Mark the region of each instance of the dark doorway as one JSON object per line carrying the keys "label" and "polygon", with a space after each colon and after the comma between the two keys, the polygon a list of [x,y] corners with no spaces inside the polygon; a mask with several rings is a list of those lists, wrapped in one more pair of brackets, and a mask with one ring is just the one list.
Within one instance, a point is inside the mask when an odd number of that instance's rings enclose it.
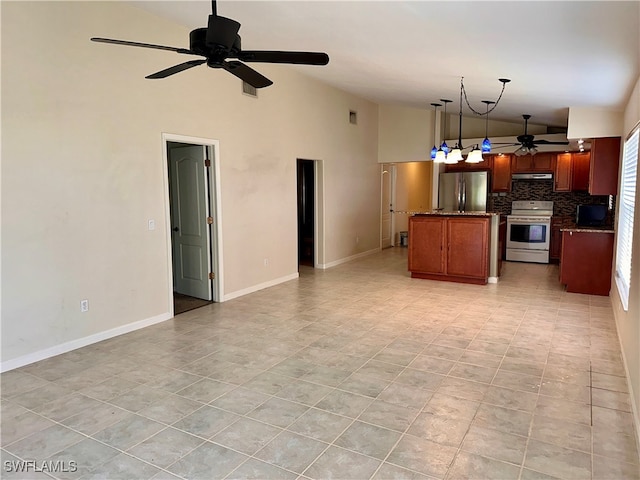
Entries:
{"label": "dark doorway", "polygon": [[315,184],[314,161],[309,160],[297,159],[297,189],[298,211],[298,247],[299,265],[314,266],[314,237],[315,231],[314,227],[315,207]]}

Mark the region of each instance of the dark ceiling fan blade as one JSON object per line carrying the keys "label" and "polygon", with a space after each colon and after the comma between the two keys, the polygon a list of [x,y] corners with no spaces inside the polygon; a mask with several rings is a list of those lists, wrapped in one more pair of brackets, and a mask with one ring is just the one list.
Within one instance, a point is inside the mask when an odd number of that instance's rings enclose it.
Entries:
{"label": "dark ceiling fan blade", "polygon": [[295,64],[318,65],[327,65],[329,61],[329,57],[326,53],[318,52],[279,51],[262,51],[244,50],[239,53],[237,58],[242,61],[249,62],[280,63]]}
{"label": "dark ceiling fan blade", "polygon": [[543,139],[539,140],[534,140],[533,143],[535,144],[554,145],[568,145],[569,143],[567,140],[566,142],[560,141],[550,141]]}
{"label": "dark ceiling fan blade", "polygon": [[203,59],[201,60],[194,60],[173,66],[163,70],[147,76],[144,78],[151,79],[156,79],[165,78],[169,76],[200,65],[207,61]]}
{"label": "dark ceiling fan blade", "polygon": [[263,88],[271,85],[274,83],[252,68],[238,61],[232,61],[228,62],[222,62],[221,67],[230,73],[256,88]]}
{"label": "dark ceiling fan blade", "polygon": [[138,47],[149,48],[162,50],[171,51],[183,54],[192,54],[196,55],[196,53],[186,49],[167,46],[151,44],[136,42],[120,40],[111,39],[98,37],[92,37],[91,41],[102,43],[131,46]]}

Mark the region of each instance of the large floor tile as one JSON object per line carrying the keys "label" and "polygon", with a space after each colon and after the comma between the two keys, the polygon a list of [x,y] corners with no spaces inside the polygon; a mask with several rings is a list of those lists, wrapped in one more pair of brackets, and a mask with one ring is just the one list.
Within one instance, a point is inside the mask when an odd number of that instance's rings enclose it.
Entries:
{"label": "large floor tile", "polygon": [[[299,278],[219,304],[212,304],[158,324],[1,374],[2,464],[30,460],[85,458],[81,469],[58,477],[173,480],[197,478],[258,479],[405,479],[510,478],[522,480],[640,479],[638,453],[631,405],[610,298],[566,293],[557,280],[559,266],[504,262],[500,283],[485,286],[412,279],[407,272],[406,249],[393,248],[328,269],[301,267]],[[4,469],[3,478],[25,478]],[[30,472],[33,479],[51,478],[44,473]]]}

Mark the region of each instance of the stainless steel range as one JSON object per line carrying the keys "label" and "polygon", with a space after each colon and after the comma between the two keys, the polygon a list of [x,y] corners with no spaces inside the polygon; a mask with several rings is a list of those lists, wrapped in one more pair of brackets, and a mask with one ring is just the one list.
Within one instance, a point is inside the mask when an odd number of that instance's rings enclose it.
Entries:
{"label": "stainless steel range", "polygon": [[512,214],[507,216],[507,227],[506,260],[539,263],[549,263],[549,251],[551,228],[551,217],[553,213],[553,201],[513,201],[512,206]]}

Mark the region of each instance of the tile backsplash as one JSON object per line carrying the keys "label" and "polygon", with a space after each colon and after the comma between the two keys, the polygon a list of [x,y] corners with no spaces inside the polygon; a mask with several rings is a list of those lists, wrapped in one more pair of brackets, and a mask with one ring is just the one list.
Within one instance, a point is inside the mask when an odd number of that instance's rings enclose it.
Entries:
{"label": "tile backsplash", "polygon": [[609,200],[609,196],[594,196],[590,195],[586,192],[553,192],[553,180],[512,180],[512,191],[503,196],[492,196],[496,194],[490,194],[487,207],[488,211],[497,212],[507,215],[511,213],[511,205],[513,201],[530,200],[554,201],[554,215],[571,216],[575,216],[577,204],[608,204]]}

